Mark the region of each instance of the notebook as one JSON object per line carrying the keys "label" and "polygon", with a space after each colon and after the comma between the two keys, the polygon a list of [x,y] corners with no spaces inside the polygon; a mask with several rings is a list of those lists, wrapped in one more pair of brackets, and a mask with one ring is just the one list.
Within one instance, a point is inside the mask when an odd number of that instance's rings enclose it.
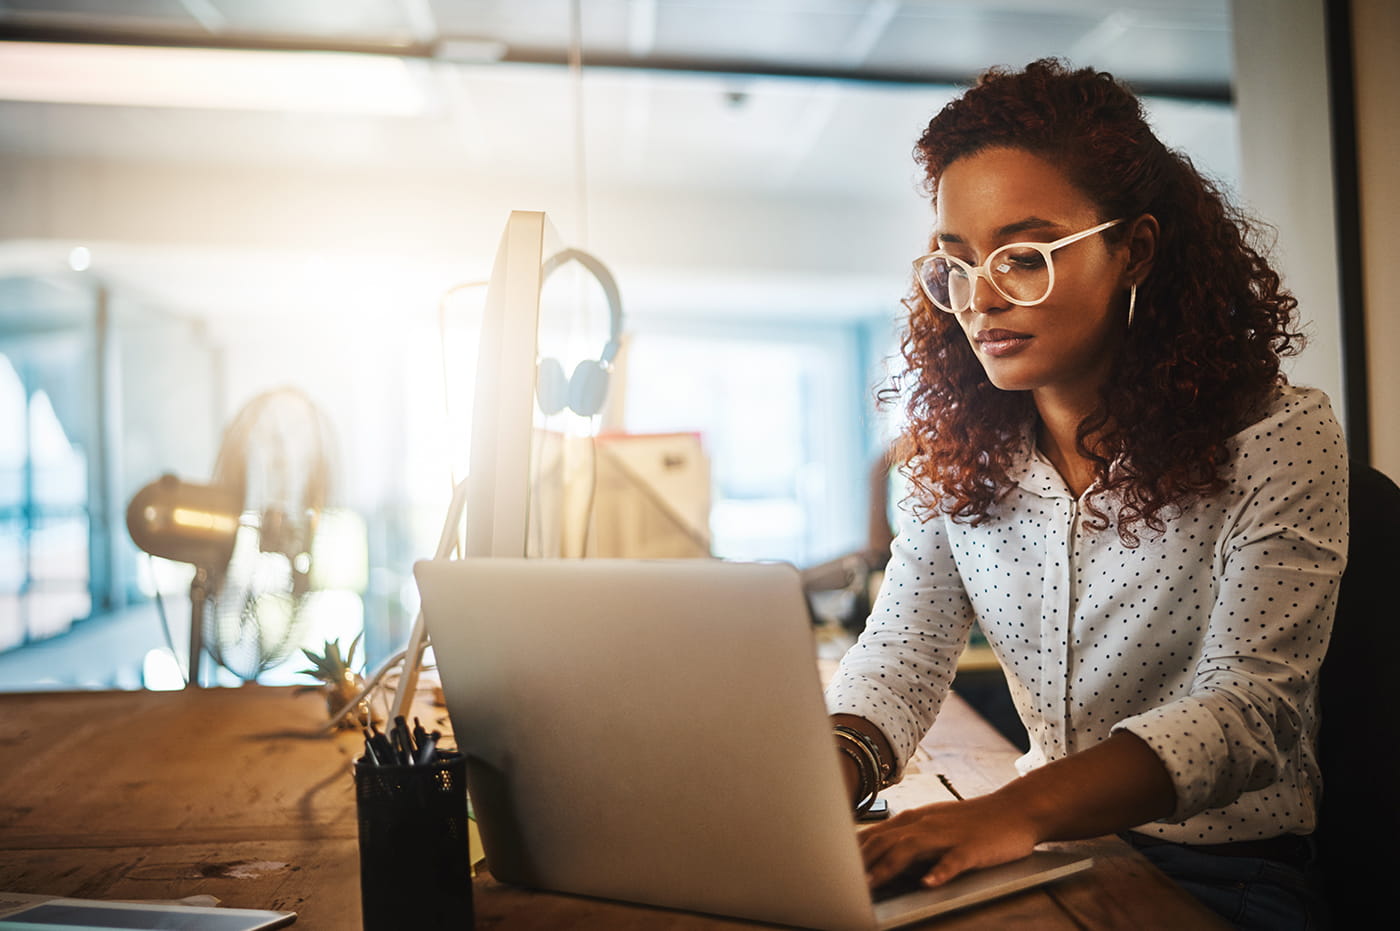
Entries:
{"label": "notebook", "polygon": [[719,560],[470,560],[418,562],[414,570],[456,740],[467,759],[469,790],[491,873],[504,882],[559,892],[833,931],[891,928],[1050,881],[1088,867],[1089,858],[1040,850],[1027,859],[967,875],[937,889],[925,889],[875,902],[868,890],[820,686],[811,625],[796,569],[784,564],[731,563]]}

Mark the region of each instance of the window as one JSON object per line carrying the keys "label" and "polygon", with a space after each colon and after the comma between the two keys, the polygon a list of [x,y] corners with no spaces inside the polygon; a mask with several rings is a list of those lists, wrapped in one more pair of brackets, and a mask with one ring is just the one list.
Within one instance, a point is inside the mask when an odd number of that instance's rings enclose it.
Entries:
{"label": "window", "polygon": [[634,321],[626,359],[625,427],[630,433],[697,431],[709,456],[712,481],[711,531],[715,556],[739,559],[784,559],[804,566],[863,545],[865,437],[861,435],[862,402],[870,393],[863,387],[856,326],[841,324],[764,326],[643,321]]}
{"label": "window", "polygon": [[61,634],[90,612],[86,457],[69,439],[44,390],[29,391],[11,359],[0,354],[0,422],[5,426],[0,441],[0,650]]}

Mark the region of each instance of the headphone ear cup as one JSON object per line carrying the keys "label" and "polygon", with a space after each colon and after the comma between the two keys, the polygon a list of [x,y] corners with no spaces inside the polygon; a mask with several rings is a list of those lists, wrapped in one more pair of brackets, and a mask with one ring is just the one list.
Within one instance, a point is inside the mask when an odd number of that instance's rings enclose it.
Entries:
{"label": "headphone ear cup", "polygon": [[569,381],[568,389],[570,409],[581,416],[589,417],[599,413],[605,402],[609,379],[608,372],[598,360],[586,360],[579,363]]}
{"label": "headphone ear cup", "polygon": [[537,373],[536,397],[539,408],[548,417],[560,412],[568,405],[571,392],[570,381],[566,378],[561,364],[557,359],[548,357],[540,360]]}

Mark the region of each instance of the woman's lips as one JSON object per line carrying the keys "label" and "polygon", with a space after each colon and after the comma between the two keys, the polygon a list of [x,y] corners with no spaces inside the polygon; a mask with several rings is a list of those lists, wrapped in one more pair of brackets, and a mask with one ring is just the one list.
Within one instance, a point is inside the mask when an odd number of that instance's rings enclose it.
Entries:
{"label": "woman's lips", "polygon": [[978,332],[974,338],[979,350],[984,354],[993,357],[1001,357],[1016,353],[1025,347],[1032,338],[1030,335],[1002,329],[991,329]]}

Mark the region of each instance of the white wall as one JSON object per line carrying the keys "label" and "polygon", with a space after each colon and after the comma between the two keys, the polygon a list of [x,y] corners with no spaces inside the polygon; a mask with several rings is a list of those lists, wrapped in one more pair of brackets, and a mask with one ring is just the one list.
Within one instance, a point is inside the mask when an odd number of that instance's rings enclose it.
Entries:
{"label": "white wall", "polygon": [[[259,308],[279,316],[315,314],[323,308],[342,318],[350,301],[380,312],[385,302],[431,314],[446,287],[486,275],[506,218],[513,209],[544,210],[567,221],[575,199],[570,185],[557,180],[515,182],[445,173],[290,166],[209,166],[113,160],[40,158],[0,155],[0,253],[34,242],[92,244],[95,270],[128,269],[141,288],[168,286],[170,296],[197,294],[202,307],[166,306],[203,317],[257,317]],[[825,319],[862,319],[896,307],[907,281],[908,257],[924,246],[929,206],[911,189],[903,200],[888,203],[842,194],[818,198],[791,192],[594,191],[588,248],[606,260],[624,287],[629,313],[817,313]],[[736,306],[736,295],[748,296],[748,306]],[[333,276],[317,288],[316,275]]]}
{"label": "white wall", "polygon": [[1345,422],[1341,316],[1336,251],[1332,145],[1323,0],[1236,0],[1233,6],[1236,96],[1240,135],[1240,199],[1248,211],[1278,228],[1273,264],[1299,302],[1299,315],[1309,346],[1285,367],[1292,382],[1321,388],[1329,394],[1338,417]]}

